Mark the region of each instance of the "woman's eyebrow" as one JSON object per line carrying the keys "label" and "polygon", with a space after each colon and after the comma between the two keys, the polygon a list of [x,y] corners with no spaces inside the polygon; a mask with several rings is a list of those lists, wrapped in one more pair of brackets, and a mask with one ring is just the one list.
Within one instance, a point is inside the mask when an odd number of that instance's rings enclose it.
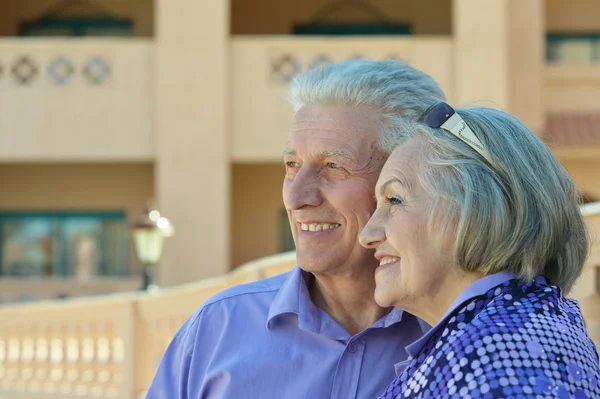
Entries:
{"label": "woman's eyebrow", "polygon": [[404,187],[408,192],[411,188],[409,184],[405,181],[397,177],[393,177],[389,179],[381,186],[380,190],[380,193],[383,193],[388,186],[395,183],[399,184]]}

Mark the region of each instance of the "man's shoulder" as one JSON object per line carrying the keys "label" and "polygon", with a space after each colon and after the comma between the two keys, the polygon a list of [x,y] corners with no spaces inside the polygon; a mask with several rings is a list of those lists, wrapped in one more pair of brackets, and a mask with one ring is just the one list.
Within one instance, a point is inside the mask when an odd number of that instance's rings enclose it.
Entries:
{"label": "man's shoulder", "polygon": [[[293,273],[298,271],[292,271],[265,279],[230,287],[211,297],[194,311],[175,336],[177,340],[182,339],[187,347],[192,347],[198,333],[214,334],[215,326],[221,326],[220,330],[226,329],[228,324],[238,320],[261,319],[267,314],[269,308],[286,280]],[[211,326],[208,330],[204,326]]]}
{"label": "man's shoulder", "polygon": [[274,297],[280,289],[285,281],[294,271],[288,272],[268,278],[230,287],[209,298],[201,307],[201,309],[221,305],[225,306],[234,302],[243,302],[252,301],[253,298],[266,297]]}

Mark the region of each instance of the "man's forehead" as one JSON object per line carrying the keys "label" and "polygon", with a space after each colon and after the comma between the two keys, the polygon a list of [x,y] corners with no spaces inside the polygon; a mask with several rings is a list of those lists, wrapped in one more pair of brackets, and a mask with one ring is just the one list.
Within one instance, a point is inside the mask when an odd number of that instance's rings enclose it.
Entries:
{"label": "man's forehead", "polygon": [[291,131],[294,132],[306,130],[316,130],[364,135],[372,135],[377,129],[378,123],[377,114],[374,109],[363,107],[335,106],[312,106],[301,108],[296,114],[292,122]]}
{"label": "man's forehead", "polygon": [[[353,159],[353,151],[348,151],[344,149],[338,148],[312,148],[315,153],[314,155],[324,158],[331,157],[342,157],[350,159]],[[288,142],[284,147],[282,153],[292,155],[298,155],[295,149],[291,147],[292,144]]]}

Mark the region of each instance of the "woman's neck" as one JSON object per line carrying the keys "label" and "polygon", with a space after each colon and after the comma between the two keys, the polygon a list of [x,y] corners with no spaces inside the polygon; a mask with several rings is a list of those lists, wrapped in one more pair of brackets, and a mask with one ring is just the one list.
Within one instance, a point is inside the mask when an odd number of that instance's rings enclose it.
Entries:
{"label": "woman's neck", "polygon": [[429,292],[422,296],[407,299],[395,304],[395,306],[407,311],[412,314],[420,318],[433,327],[439,322],[459,296],[472,284],[485,276],[478,272],[458,272],[448,274],[445,278],[430,288]]}

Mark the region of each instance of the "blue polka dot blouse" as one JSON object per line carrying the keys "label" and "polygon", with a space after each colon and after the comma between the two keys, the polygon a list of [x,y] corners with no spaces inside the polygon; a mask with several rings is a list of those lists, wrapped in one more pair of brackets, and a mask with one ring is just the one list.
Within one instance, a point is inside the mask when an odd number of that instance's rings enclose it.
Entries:
{"label": "blue polka dot blouse", "polygon": [[568,399],[600,398],[600,371],[597,350],[587,334],[578,302],[563,297],[561,290],[541,276],[533,282],[527,283],[514,278],[509,279],[481,294],[455,305],[437,325],[409,351],[411,355],[405,364],[397,366],[398,376],[380,397],[384,399],[399,398],[485,398],[528,399],[551,398]]}

